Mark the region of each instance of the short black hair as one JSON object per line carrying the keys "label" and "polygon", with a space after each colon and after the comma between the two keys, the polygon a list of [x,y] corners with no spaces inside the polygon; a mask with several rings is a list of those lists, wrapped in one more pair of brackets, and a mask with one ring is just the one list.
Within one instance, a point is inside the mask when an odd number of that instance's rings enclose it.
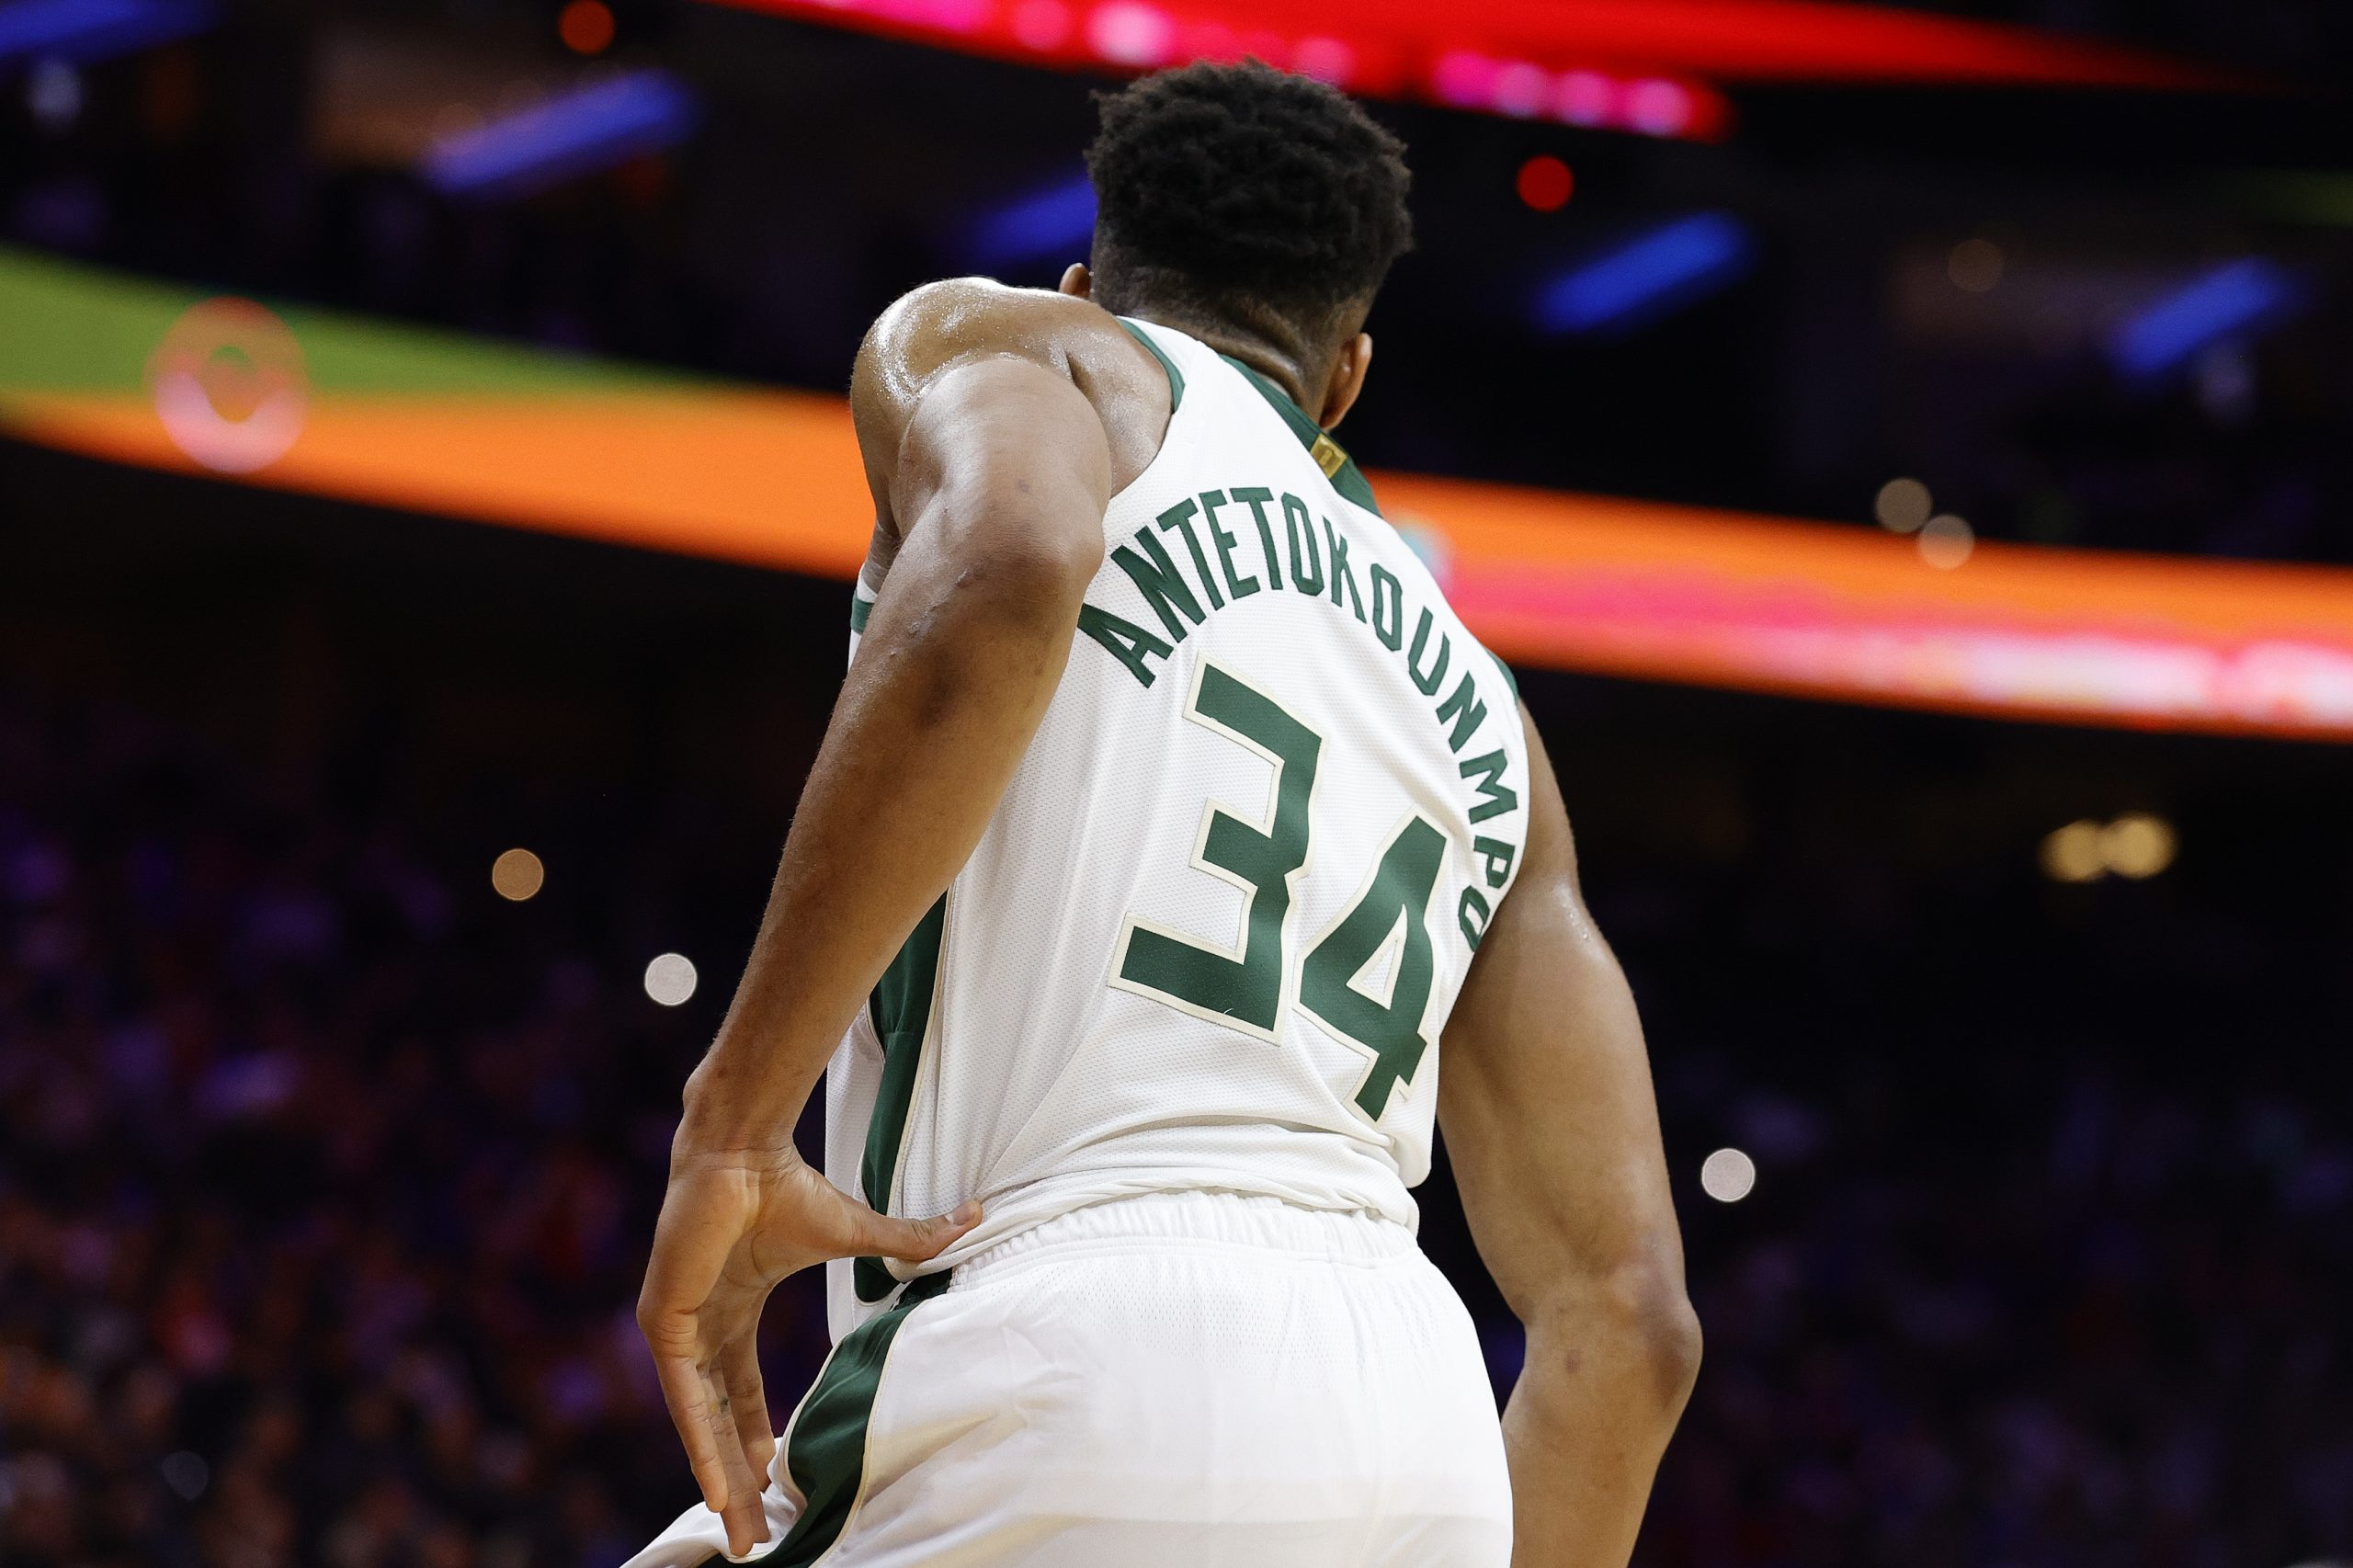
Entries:
{"label": "short black hair", "polygon": [[1312,338],[1324,336],[1341,314],[1369,300],[1413,241],[1404,144],[1351,99],[1327,85],[1250,60],[1237,64],[1198,63],[1145,76],[1117,92],[1097,94],[1101,128],[1086,158],[1098,202],[1094,262],[1098,297],[1114,311],[1150,301],[1219,317],[1249,317],[1270,307]]}

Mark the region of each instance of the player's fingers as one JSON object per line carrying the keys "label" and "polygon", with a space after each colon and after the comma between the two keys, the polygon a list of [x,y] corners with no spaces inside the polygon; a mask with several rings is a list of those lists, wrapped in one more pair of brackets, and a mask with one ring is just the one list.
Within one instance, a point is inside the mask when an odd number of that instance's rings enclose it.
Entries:
{"label": "player's fingers", "polygon": [[657,1380],[673,1423],[681,1438],[695,1482],[706,1506],[715,1513],[722,1511],[728,1500],[728,1478],[720,1446],[712,1433],[708,1386],[692,1356],[669,1354],[657,1345],[654,1358]]}
{"label": "player's fingers", "polygon": [[722,1501],[715,1506],[722,1516],[732,1553],[741,1557],[767,1538],[762,1494],[766,1477],[754,1475],[745,1457],[727,1382],[715,1366],[702,1373],[706,1387],[707,1433],[719,1453],[723,1489]]}
{"label": "player's fingers", "polygon": [[756,1484],[764,1487],[773,1456],[775,1445],[757,1354],[756,1327],[741,1335],[722,1352],[720,1368],[733,1415],[735,1437]]}
{"label": "player's fingers", "polygon": [[729,1544],[729,1552],[737,1558],[745,1557],[768,1539],[764,1503],[757,1493],[743,1494],[731,1503],[722,1518]]}
{"label": "player's fingers", "polygon": [[900,1219],[869,1211],[862,1225],[861,1254],[913,1261],[926,1261],[975,1227],[983,1214],[978,1201],[968,1200],[946,1216],[925,1219]]}

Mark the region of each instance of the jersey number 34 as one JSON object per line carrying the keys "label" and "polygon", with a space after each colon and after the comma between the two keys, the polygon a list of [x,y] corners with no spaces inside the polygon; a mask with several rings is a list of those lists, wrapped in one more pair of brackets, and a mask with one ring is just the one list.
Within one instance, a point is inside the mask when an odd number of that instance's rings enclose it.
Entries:
{"label": "jersey number 34", "polygon": [[[1310,948],[1293,977],[1285,936],[1294,879],[1305,869],[1311,850],[1310,812],[1323,741],[1268,697],[1204,660],[1187,706],[1187,716],[1263,757],[1275,770],[1271,820],[1254,824],[1212,804],[1205,812],[1193,863],[1243,891],[1245,909],[1240,952],[1229,952],[1134,915],[1127,921],[1112,984],[1275,1043],[1287,997],[1371,1058],[1354,1103],[1377,1121],[1399,1081],[1410,1083],[1427,1045],[1422,1031],[1435,967],[1425,914],[1447,850],[1443,832],[1417,814],[1394,833],[1358,901]],[[1399,934],[1384,1000],[1357,987],[1355,979]]]}

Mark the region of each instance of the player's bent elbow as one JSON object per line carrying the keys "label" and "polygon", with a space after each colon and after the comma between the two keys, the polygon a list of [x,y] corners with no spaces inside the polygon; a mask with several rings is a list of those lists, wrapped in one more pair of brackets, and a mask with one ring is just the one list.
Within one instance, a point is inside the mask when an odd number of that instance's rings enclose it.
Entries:
{"label": "player's bent elbow", "polygon": [[1023,568],[1032,574],[1037,587],[1053,597],[1074,604],[1083,597],[1106,559],[1106,545],[1098,517],[1090,517],[1086,527],[1063,529],[1051,537],[1033,539],[1028,542]]}
{"label": "player's bent elbow", "polygon": [[1529,1321],[1530,1358],[1555,1354],[1582,1363],[1597,1351],[1617,1364],[1639,1370],[1641,1383],[1670,1417],[1680,1410],[1695,1381],[1702,1356],[1702,1329],[1684,1287],[1681,1267],[1673,1248],[1643,1247],[1610,1265],[1563,1280]]}
{"label": "player's bent elbow", "polygon": [[1699,1319],[1679,1280],[1657,1295],[1641,1314],[1641,1339],[1664,1403],[1679,1414],[1696,1381],[1703,1355],[1703,1335]]}
{"label": "player's bent elbow", "polygon": [[960,580],[995,603],[1003,613],[1037,619],[1066,628],[1105,557],[1099,527],[1086,529],[1028,530],[976,542],[961,563]]}

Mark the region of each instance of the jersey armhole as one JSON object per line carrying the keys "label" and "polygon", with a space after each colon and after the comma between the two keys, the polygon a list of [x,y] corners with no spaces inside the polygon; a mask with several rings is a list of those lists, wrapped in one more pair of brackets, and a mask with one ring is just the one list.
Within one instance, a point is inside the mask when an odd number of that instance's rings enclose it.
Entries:
{"label": "jersey armhole", "polygon": [[1171,358],[1144,329],[1127,317],[1115,317],[1120,326],[1156,359],[1166,374],[1170,388],[1172,418],[1181,403],[1186,382],[1181,371]]}
{"label": "jersey armhole", "polygon": [[1483,643],[1483,649],[1494,662],[1501,674],[1508,692],[1515,705],[1515,717],[1518,716],[1517,711],[1519,697],[1516,676],[1506,662],[1490,649],[1484,649]]}

